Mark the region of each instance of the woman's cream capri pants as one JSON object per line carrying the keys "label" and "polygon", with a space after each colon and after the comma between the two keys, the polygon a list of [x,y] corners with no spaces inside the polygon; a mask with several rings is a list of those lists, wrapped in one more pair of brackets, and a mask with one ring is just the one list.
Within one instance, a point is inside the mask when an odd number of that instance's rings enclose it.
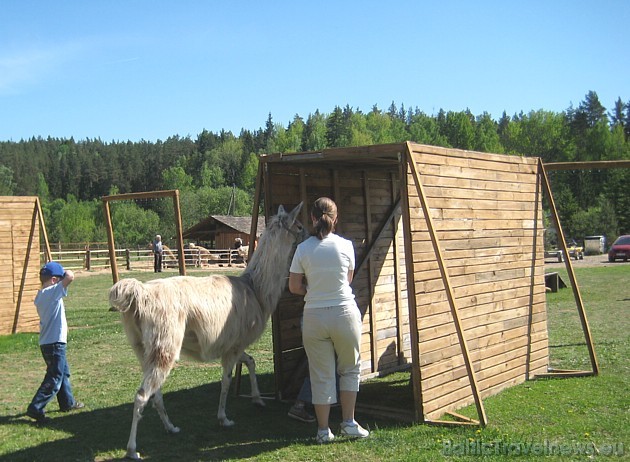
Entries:
{"label": "woman's cream capri pants", "polygon": [[339,375],[339,391],[358,391],[360,378],[360,359],[361,315],[356,303],[352,302],[348,305],[305,309],[303,317],[303,343],[308,357],[312,392],[312,404],[333,404],[337,402],[335,366]]}

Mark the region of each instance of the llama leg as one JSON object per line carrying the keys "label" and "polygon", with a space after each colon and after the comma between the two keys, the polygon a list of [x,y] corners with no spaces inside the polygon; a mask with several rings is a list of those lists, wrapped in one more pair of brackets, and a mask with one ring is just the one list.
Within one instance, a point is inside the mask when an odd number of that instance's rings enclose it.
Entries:
{"label": "llama leg", "polygon": [[137,391],[134,402],[133,416],[130,434],[127,446],[126,458],[137,460],[141,459],[139,454],[136,450],[136,440],[138,423],[142,416],[142,412],[150,397],[142,387]]}
{"label": "llama leg", "polygon": [[226,417],[226,406],[227,398],[231,382],[233,370],[237,360],[231,355],[228,357],[224,356],[222,359],[222,365],[223,373],[221,383],[221,389],[218,410],[217,416],[220,426],[228,427],[232,426],[236,423]]}
{"label": "llama leg", "polygon": [[265,404],[261,397],[260,391],[259,391],[255,369],[256,367],[254,358],[245,352],[244,351],[240,358],[240,362],[245,364],[248,369],[250,379],[251,387],[252,402],[257,405],[265,407]]}
{"label": "llama leg", "polygon": [[153,397],[153,406],[157,411],[167,432],[172,433],[179,433],[180,429],[172,424],[167,414],[164,404],[161,389],[158,389]]}
{"label": "llama leg", "polygon": [[[165,370],[158,368],[150,368],[145,371],[142,385],[136,394],[134,402],[133,419],[129,438],[127,446],[126,458],[136,460],[140,460],[140,454],[136,451],[137,446],[136,441],[138,424],[142,416],[143,411],[150,398],[154,395],[159,392],[164,381],[170,371],[170,367]],[[161,402],[161,393],[159,399]]]}

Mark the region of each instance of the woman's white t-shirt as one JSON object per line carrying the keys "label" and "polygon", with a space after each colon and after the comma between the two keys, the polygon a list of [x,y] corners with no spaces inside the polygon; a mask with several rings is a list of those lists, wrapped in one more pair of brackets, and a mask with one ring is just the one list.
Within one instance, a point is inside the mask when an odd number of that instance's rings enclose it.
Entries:
{"label": "woman's white t-shirt", "polygon": [[354,295],[348,281],[348,270],[354,270],[355,260],[354,248],[352,242],[333,233],[331,233],[321,240],[314,235],[298,245],[291,264],[290,272],[305,275],[307,284],[307,292],[305,296],[305,309],[332,306],[340,306],[354,300]]}

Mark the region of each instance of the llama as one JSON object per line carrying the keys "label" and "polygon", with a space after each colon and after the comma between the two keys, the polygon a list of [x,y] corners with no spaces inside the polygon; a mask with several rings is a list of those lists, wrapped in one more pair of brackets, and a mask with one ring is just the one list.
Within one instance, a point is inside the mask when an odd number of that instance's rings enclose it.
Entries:
{"label": "llama", "polygon": [[181,354],[203,362],[220,358],[223,371],[217,417],[220,425],[228,427],[235,423],[226,416],[226,401],[234,367],[239,361],[246,364],[250,376],[252,400],[255,404],[264,406],[257,384],[254,359],[245,352],[246,348],[260,337],[285,288],[290,261],[296,245],[306,237],[305,230],[296,218],[302,206],[301,202],[288,214],[281,205],[277,214],[271,218],[247,267],[240,276],[211,275],[207,277],[181,276],[154,280],[144,283],[132,278],[122,279],[110,289],[109,300],[112,307],[122,313],[122,320],[130,344],[142,364],[143,376],[141,385],[135,396],[133,416],[126,457],[139,460],[140,456],[136,451],[137,426],[144,408],[152,396],[154,405],[167,431],[171,433],[180,432],[169,419],[164,406],[161,387]]}
{"label": "llama", "polygon": [[209,266],[211,261],[215,261],[219,259],[214,255],[207,249],[201,246],[197,245],[191,242],[188,247],[196,253],[192,254],[195,255],[195,266],[204,267],[204,263]]}

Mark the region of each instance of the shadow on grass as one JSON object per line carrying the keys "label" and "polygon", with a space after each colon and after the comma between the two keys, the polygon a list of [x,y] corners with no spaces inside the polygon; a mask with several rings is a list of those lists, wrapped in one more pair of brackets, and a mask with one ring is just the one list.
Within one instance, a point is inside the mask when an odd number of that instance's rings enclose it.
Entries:
{"label": "shadow on grass", "polygon": [[[165,393],[164,398],[166,408],[171,421],[182,430],[177,434],[167,434],[156,412],[150,404],[146,407],[138,427],[137,448],[144,460],[156,461],[188,460],[205,461],[252,458],[294,444],[313,445],[316,428],[316,423],[308,424],[298,422],[287,417],[290,404],[274,400],[267,400],[264,408],[255,406],[248,397],[235,397],[233,387],[228,400],[227,411],[228,417],[236,421],[236,425],[229,428],[219,427],[216,417],[216,412],[220,390],[219,382],[198,387]],[[59,438],[59,433],[68,434],[65,438],[18,450],[0,456],[0,462],[43,461],[123,461],[131,424],[133,408],[130,395],[130,404],[91,410],[89,397],[83,397],[86,404],[85,410],[67,414],[56,411],[56,403],[52,402],[48,407],[49,422],[40,427],[24,414],[0,417],[0,424],[11,426],[10,431],[22,432],[49,431],[52,437]],[[358,415],[363,426],[386,428],[390,426],[399,426],[401,422]],[[341,421],[340,409],[336,407],[331,410],[331,429]]]}

